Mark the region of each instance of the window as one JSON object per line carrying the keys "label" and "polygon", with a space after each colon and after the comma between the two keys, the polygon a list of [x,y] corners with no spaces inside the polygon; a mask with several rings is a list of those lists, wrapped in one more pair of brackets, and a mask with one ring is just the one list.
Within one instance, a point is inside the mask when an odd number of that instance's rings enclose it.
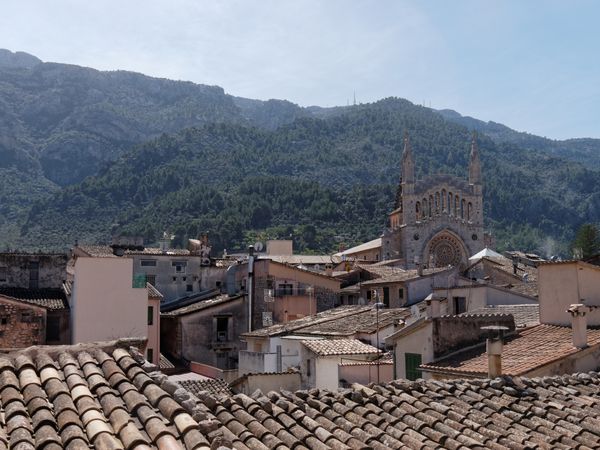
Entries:
{"label": "window", "polygon": [[228,338],[229,318],[227,317],[216,317],[216,342],[227,342]]}
{"label": "window", "polygon": [[186,287],[186,292],[193,292],[193,285],[191,284],[187,284]]}
{"label": "window", "polygon": [[152,362],[153,360],[153,350],[152,348],[148,348],[147,351],[147,361]]}
{"label": "window", "polygon": [[417,379],[422,377],[421,371],[418,368],[422,362],[421,354],[405,353],[405,361],[406,379],[413,381]]}
{"label": "window", "polygon": [[390,294],[389,287],[385,286],[387,287],[383,287],[383,302],[386,307],[389,307],[390,303]]}
{"label": "window", "polygon": [[148,306],[147,311],[147,325],[153,325],[154,314],[154,310],[153,306]]}
{"label": "window", "polygon": [[0,317],[0,325],[7,325],[8,323],[8,316],[4,316]]}
{"label": "window", "polygon": [[466,304],[466,298],[464,297],[453,297],[454,310],[454,314],[459,314],[463,313],[467,311]]}
{"label": "window", "polygon": [[29,264],[29,288],[32,289],[36,289],[38,288],[39,280],[39,262],[35,261],[30,261]]}
{"label": "window", "polygon": [[183,261],[173,261],[172,263],[172,267],[174,268],[176,273],[185,273],[186,271],[187,262]]}
{"label": "window", "polygon": [[146,281],[154,286],[156,285],[156,275],[152,275],[146,274]]}
{"label": "window", "polygon": [[46,326],[46,342],[53,341],[60,341],[60,317],[56,317],[48,316]]}
{"label": "window", "polygon": [[285,283],[279,285],[279,290],[281,295],[292,295],[293,293],[293,284]]}
{"label": "window", "polygon": [[399,288],[398,295],[399,299],[404,299],[404,290],[403,288]]}
{"label": "window", "polygon": [[307,359],[306,366],[306,373],[309,378],[311,375],[311,359]]}
{"label": "window", "polygon": [[366,293],[367,301],[370,301],[372,297],[372,292],[369,288]]}
{"label": "window", "polygon": [[220,288],[221,286],[221,281],[216,281],[215,286],[217,287],[215,288]]}
{"label": "window", "polygon": [[141,266],[144,267],[155,267],[156,265],[156,260],[141,260]]}
{"label": "window", "polygon": [[32,322],[32,312],[30,311],[21,311],[20,314],[20,321],[26,323],[28,323]]}
{"label": "window", "polygon": [[185,277],[182,277],[182,281],[187,281],[187,277],[183,276]]}
{"label": "window", "polygon": [[7,267],[0,267],[0,282],[7,281]]}

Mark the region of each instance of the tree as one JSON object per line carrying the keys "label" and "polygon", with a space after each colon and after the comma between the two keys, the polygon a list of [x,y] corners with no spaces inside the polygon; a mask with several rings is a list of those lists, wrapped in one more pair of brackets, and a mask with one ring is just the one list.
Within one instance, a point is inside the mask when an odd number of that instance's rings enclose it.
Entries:
{"label": "tree", "polygon": [[596,224],[586,223],[581,226],[578,230],[572,245],[574,257],[578,259],[586,259],[599,253],[600,251],[600,233]]}

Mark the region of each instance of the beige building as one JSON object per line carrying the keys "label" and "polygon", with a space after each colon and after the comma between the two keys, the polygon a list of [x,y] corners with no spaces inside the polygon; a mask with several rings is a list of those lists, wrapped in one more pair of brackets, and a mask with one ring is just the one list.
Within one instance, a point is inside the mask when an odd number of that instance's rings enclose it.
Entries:
{"label": "beige building", "polygon": [[341,364],[349,362],[356,362],[373,361],[381,355],[381,351],[371,345],[363,343],[357,339],[315,339],[301,341],[300,366],[303,388],[311,388],[337,390],[340,386],[339,370]]}
{"label": "beige building", "polygon": [[586,318],[589,325],[600,326],[600,266],[595,265],[580,261],[559,261],[557,262],[543,262],[538,266],[540,313],[541,323],[570,326],[570,318],[566,311],[572,304],[582,303],[591,308]]}
{"label": "beige building", "polygon": [[[154,292],[149,293],[145,280],[140,281],[134,277],[133,259],[114,255],[111,247],[95,246],[76,246],[73,251],[73,280],[70,299],[71,323],[71,344],[113,340],[128,337],[151,339],[145,355],[158,365],[160,354],[160,346],[157,342],[160,326],[157,304],[160,300]],[[152,320],[150,320],[150,311],[152,311]]]}

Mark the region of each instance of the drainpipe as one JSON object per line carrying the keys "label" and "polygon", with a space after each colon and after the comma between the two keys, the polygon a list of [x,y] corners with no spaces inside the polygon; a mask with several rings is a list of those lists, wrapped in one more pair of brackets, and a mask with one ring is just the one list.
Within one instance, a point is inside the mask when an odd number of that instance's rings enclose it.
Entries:
{"label": "drainpipe", "polygon": [[248,283],[247,287],[248,293],[248,312],[249,316],[248,323],[248,330],[249,332],[253,331],[254,293],[254,259],[255,261],[254,252],[254,248],[251,244],[248,248]]}

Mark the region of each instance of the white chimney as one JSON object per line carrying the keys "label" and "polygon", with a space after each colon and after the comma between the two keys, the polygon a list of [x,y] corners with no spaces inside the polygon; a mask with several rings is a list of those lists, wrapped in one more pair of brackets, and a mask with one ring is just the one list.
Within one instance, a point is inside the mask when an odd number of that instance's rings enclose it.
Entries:
{"label": "white chimney", "polygon": [[437,318],[441,316],[441,303],[442,299],[438,297],[433,293],[425,299],[427,307],[427,318]]}
{"label": "white chimney", "polygon": [[486,341],[486,350],[488,357],[488,378],[496,378],[502,375],[502,363],[503,337],[504,333],[509,330],[506,326],[495,325],[481,327],[481,330],[488,331],[489,335]]}
{"label": "white chimney", "polygon": [[488,357],[488,378],[494,378],[498,377],[502,375],[502,369],[501,358],[503,347],[503,343],[501,338],[495,337],[497,338],[488,338],[486,342],[486,349]]}
{"label": "white chimney", "polygon": [[587,339],[587,320],[586,315],[589,311],[588,307],[581,303],[579,304],[571,304],[568,310],[572,317],[571,322],[573,341],[573,346],[577,348],[585,348],[588,346]]}

